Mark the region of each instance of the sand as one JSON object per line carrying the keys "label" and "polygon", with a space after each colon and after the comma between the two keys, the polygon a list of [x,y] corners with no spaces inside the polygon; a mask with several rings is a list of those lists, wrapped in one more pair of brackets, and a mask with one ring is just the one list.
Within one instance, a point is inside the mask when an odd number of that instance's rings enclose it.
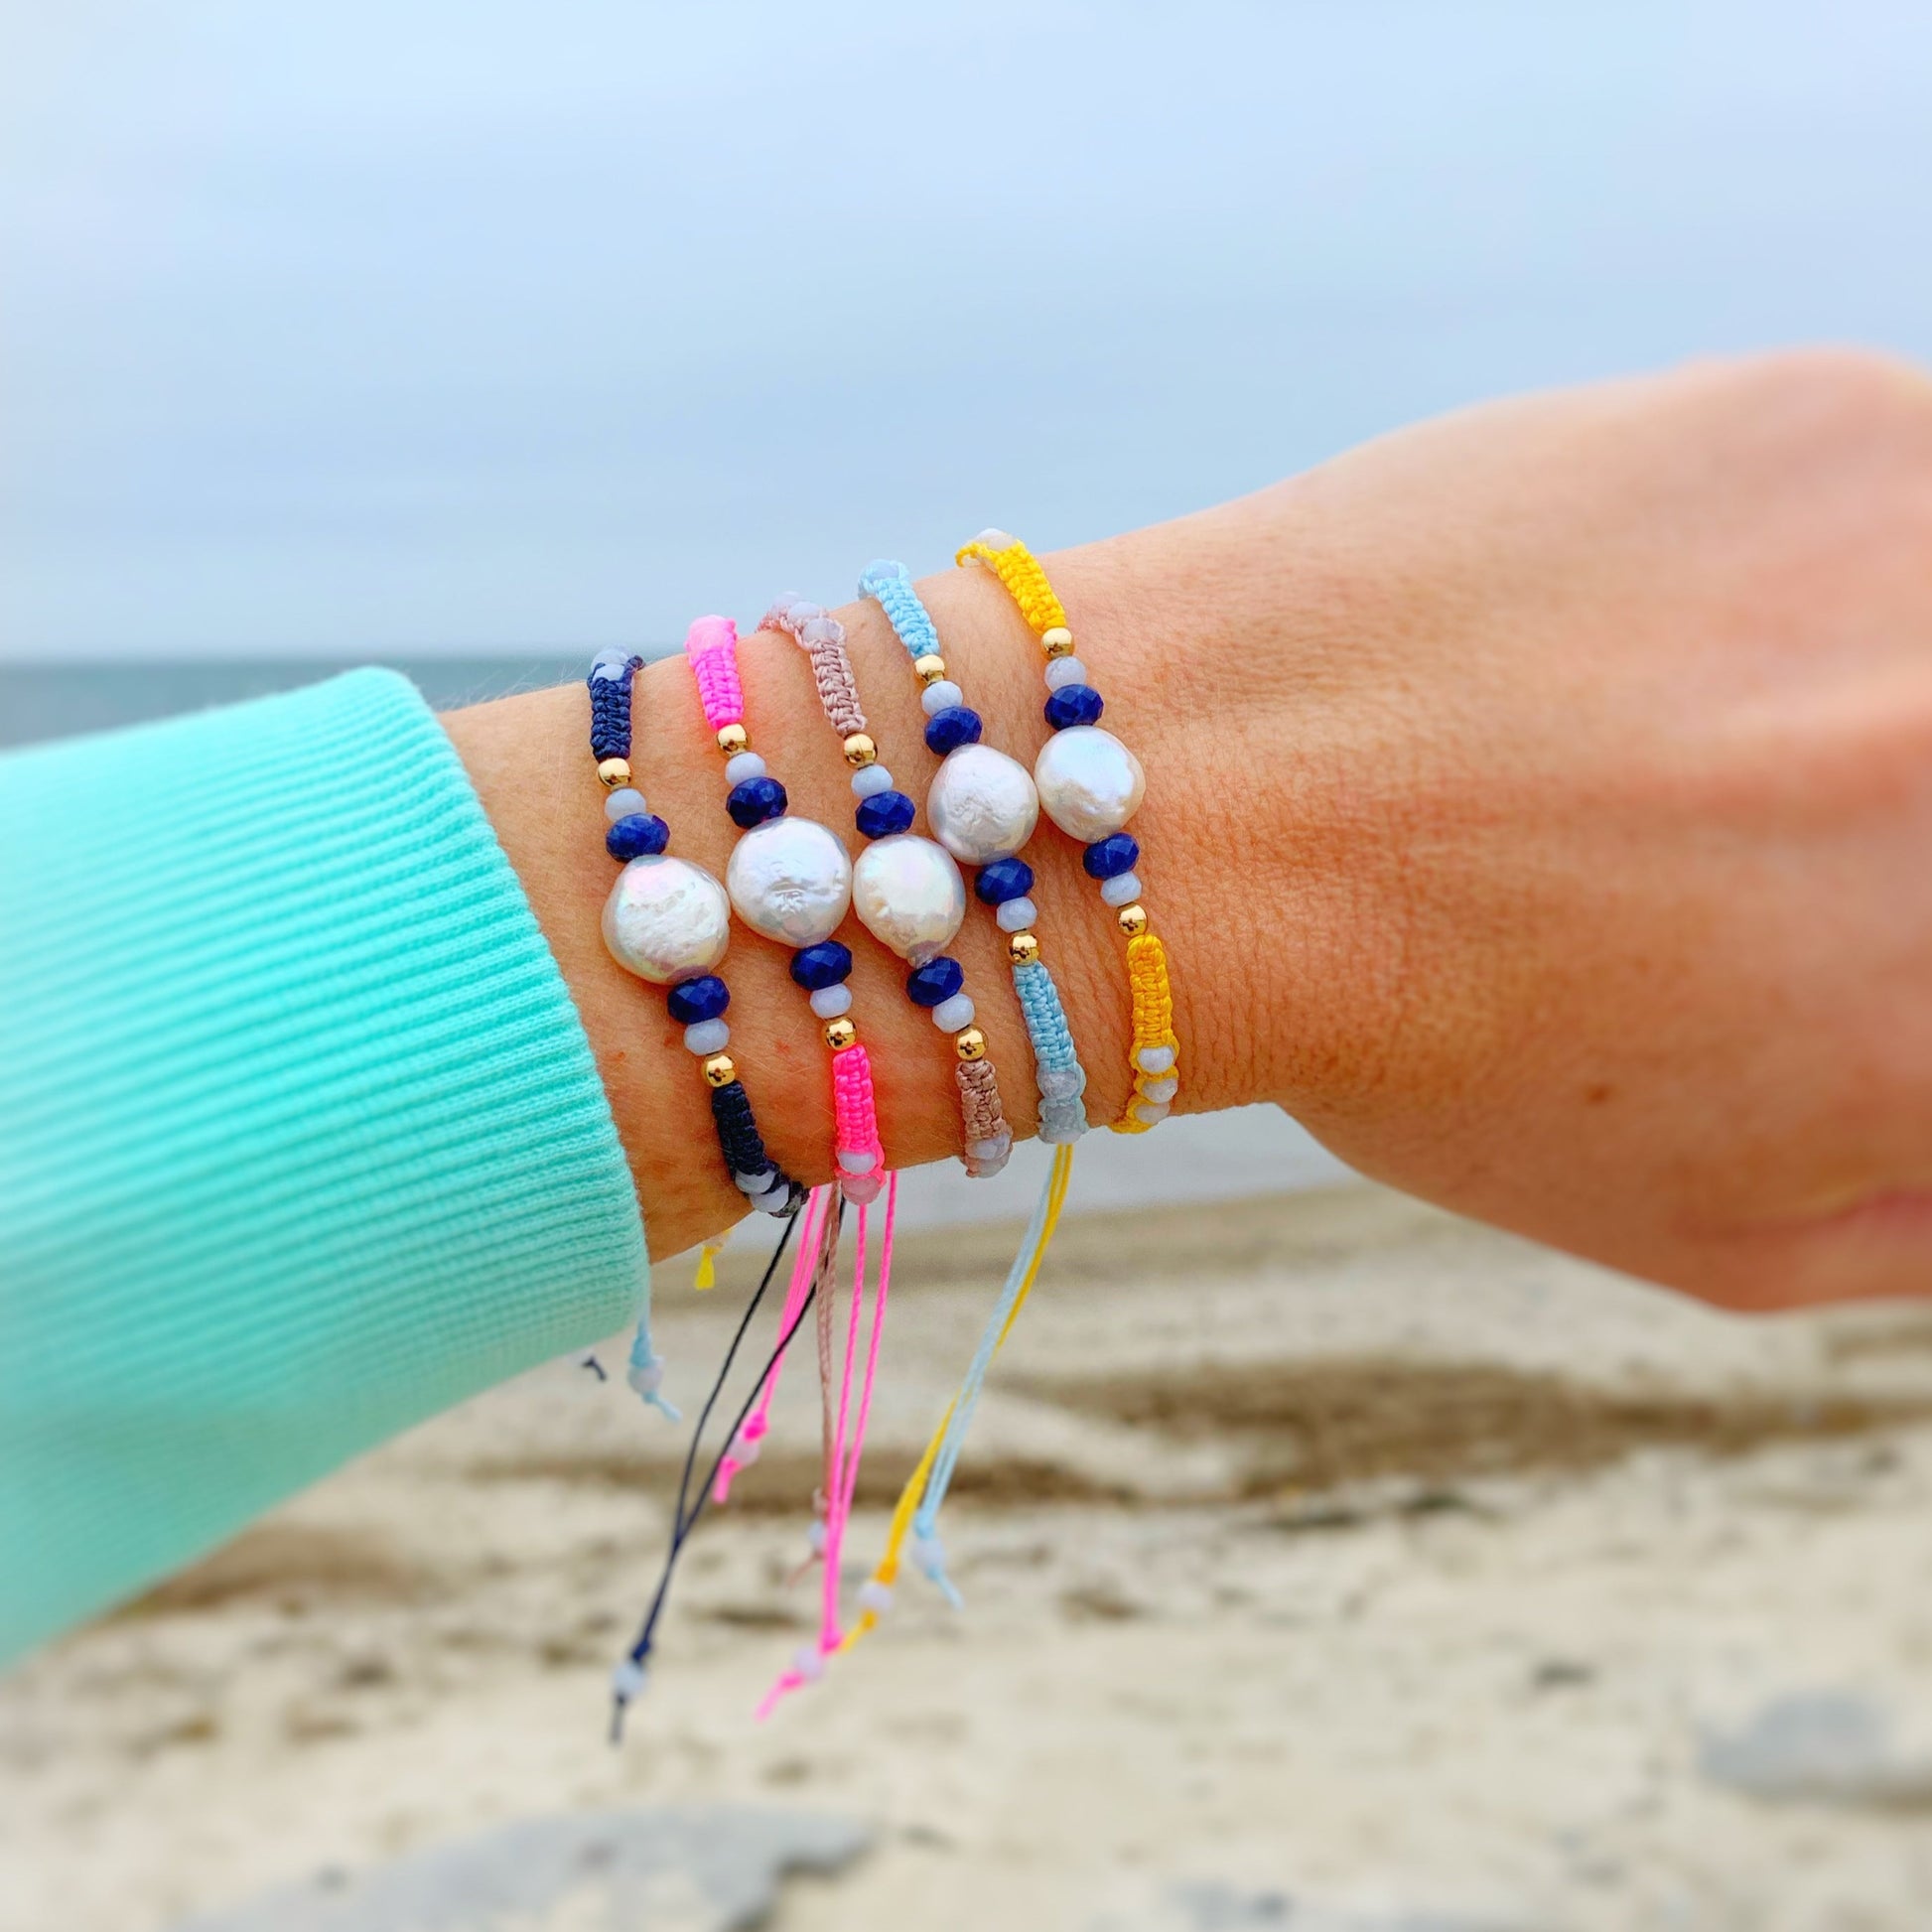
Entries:
{"label": "sand", "polygon": [[[768,1921],[783,1932],[884,1928],[1370,1926],[1806,1928],[1920,1926],[1932,1905],[1932,1312],[1897,1306],[1761,1321],[1726,1317],[1367,1187],[1075,1219],[986,1402],[947,1525],[964,1613],[908,1579],[889,1625],[821,1687],[759,1727],[751,1707],[812,1621],[810,1591],[782,1584],[800,1549],[816,1423],[806,1375],[788,1383],[772,1449],[694,1545],[653,1683],[621,1753],[604,1745],[605,1684],[654,1571],[681,1437],[570,1363],[552,1364],[415,1432],[321,1485],[141,1603],[67,1640],[0,1682],[0,1923],[7,1932],[149,1932],[323,1869],[357,1871],[483,1827],[566,1812],[695,1805],[805,1811],[863,1823],[872,1848],[837,1873],[786,1883]],[[946,1228],[907,1239],[855,1549],[869,1559],[890,1497],[976,1332],[1013,1230]],[[750,1258],[735,1250],[715,1295],[692,1297],[679,1264],[661,1270],[662,1339],[688,1392],[737,1312]]]}

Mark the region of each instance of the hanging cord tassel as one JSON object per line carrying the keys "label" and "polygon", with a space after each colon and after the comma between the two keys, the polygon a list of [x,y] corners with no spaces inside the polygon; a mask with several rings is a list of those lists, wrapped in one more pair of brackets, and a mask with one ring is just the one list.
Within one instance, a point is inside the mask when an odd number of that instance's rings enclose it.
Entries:
{"label": "hanging cord tassel", "polygon": [[[816,1293],[828,1289],[838,1250],[842,1211],[833,1211],[834,1195],[829,1187],[814,1189],[800,1218],[806,1223],[780,1317],[780,1333],[794,1333],[798,1317]],[[741,1420],[710,1481],[712,1500],[721,1505],[728,1502],[734,1476],[758,1459],[783,1364],[782,1348],[752,1412]]]}
{"label": "hanging cord tassel", "polygon": [[859,1599],[863,1614],[841,1648],[849,1649],[870,1632],[892,1603],[906,1539],[911,1536],[914,1561],[956,1608],[963,1602],[947,1574],[935,1526],[989,1368],[1019,1319],[1052,1242],[1070,1181],[1073,1147],[1057,1147],[1023,1242],[958,1392],[948,1406],[897,1501],[884,1552]]}
{"label": "hanging cord tassel", "polygon": [[[682,1468],[674,1506],[672,1533],[664,1564],[635,1643],[613,1677],[612,1742],[621,1742],[624,1707],[642,1689],[655,1632],[682,1548],[701,1517],[712,1482],[709,1476],[692,1500],[692,1482],[703,1435],[753,1320],[798,1225],[796,1216],[790,1217],[743,1313],[697,1422]],[[801,1307],[768,1358],[740,1414],[736,1431],[772,1376],[806,1311]]]}
{"label": "hanging cord tassel", "polygon": [[878,1273],[866,1358],[855,1417],[851,1415],[851,1386],[858,1348],[868,1231],[868,1211],[861,1206],[856,1241],[857,1258],[838,1417],[834,1433],[834,1456],[828,1472],[825,1568],[820,1630],[815,1641],[801,1647],[757,1710],[759,1721],[766,1719],[787,1694],[821,1678],[827,1658],[838,1652],[843,1642],[840,1614],[840,1558],[844,1534],[854,1499],[875,1387],[892,1273],[897,1175],[889,1176]]}

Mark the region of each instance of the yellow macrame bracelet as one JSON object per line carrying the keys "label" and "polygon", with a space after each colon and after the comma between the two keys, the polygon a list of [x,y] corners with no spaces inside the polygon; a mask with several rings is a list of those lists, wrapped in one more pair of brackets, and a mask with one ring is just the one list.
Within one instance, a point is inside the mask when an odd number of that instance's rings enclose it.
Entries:
{"label": "yellow macrame bracelet", "polygon": [[1119,740],[1096,724],[1105,706],[1076,655],[1066,613],[1039,563],[1023,542],[1005,532],[989,530],[958,551],[955,562],[980,564],[997,575],[1039,639],[1046,656],[1047,720],[1055,730],[1036,760],[1035,774],[1042,807],[1057,826],[1086,846],[1086,870],[1101,883],[1101,893],[1128,941],[1127,960],[1132,1005],[1131,1097],[1113,1131],[1140,1134],[1167,1117],[1178,1088],[1179,1042],[1173,1030],[1172,993],[1165,946],[1151,928],[1140,895],[1138,843],[1123,830],[1140,803],[1146,780],[1140,762]]}

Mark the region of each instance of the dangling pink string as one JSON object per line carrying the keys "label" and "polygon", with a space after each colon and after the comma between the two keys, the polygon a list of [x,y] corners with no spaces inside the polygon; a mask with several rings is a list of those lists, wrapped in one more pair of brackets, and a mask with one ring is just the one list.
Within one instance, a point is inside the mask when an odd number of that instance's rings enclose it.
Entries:
{"label": "dangling pink string", "polygon": [[826,1485],[828,1499],[821,1619],[816,1641],[802,1648],[766,1694],[755,1715],[762,1723],[785,1696],[815,1680],[844,1640],[840,1616],[840,1550],[854,1499],[876,1382],[891,1276],[897,1200],[897,1174],[889,1178],[878,1275],[856,1417],[852,1415],[851,1394],[859,1347],[869,1217],[866,1206],[859,1206],[853,1299],[849,1315],[842,1387]]}
{"label": "dangling pink string", "polygon": [[736,656],[737,630],[733,620],[709,615],[695,621],[688,629],[684,648],[693,672],[707,724],[715,732],[727,726],[744,722],[744,700]]}
{"label": "dangling pink string", "polygon": [[[897,1194],[897,1173],[888,1177],[878,1283],[874,1299],[869,1345],[857,1417],[840,1489],[828,1511],[827,1538],[828,1583],[836,1577],[839,1551],[855,1498],[857,1479],[870,1418],[891,1282]],[[830,1610],[824,1641],[827,1656],[843,1642],[843,1630],[839,1626],[836,1588],[829,1591]]]}
{"label": "dangling pink string", "polygon": [[[819,1187],[809,1195],[777,1332],[781,1336],[791,1332],[798,1318],[818,1261],[823,1219],[832,1195],[830,1187]],[[781,1355],[773,1363],[757,1406],[741,1430],[739,1440],[756,1446],[768,1431],[769,1412],[784,1361]],[[713,1491],[714,1504],[727,1504],[733,1477],[748,1464],[728,1449],[720,1464]]]}

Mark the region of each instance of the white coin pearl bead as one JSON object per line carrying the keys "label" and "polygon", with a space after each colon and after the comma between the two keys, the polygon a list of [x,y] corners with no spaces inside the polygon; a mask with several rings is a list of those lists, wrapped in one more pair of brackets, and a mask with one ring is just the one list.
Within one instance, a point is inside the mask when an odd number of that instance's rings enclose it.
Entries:
{"label": "white coin pearl bead", "polygon": [[825,827],[810,820],[787,816],[766,821],[740,837],[728,865],[726,884],[732,905],[747,925],[766,938],[797,948],[827,940],[843,918],[852,900],[853,868],[842,842]]}
{"label": "white coin pearl bead", "polygon": [[840,1017],[850,1010],[853,1003],[850,987],[843,983],[812,990],[809,1001],[813,1014],[823,1022]]}
{"label": "white coin pearl bead", "polygon": [[726,955],[730,933],[730,908],[724,889],[708,871],[688,861],[659,855],[634,858],[624,867],[605,903],[601,925],[607,946],[620,965],[648,982],[666,985],[711,971]]}
{"label": "white coin pearl bead", "polygon": [[956,859],[976,867],[1020,852],[1032,835],[1037,821],[1041,795],[1021,763],[986,745],[976,744],[956,749],[944,759],[926,796],[926,814],[934,836]]}
{"label": "white coin pearl bead", "polygon": [[614,822],[627,815],[644,813],[648,809],[644,795],[634,787],[621,787],[607,794],[605,801],[605,811],[608,820]]}
{"label": "white coin pearl bead", "polygon": [[1141,804],[1145,790],[1145,774],[1139,759],[1114,735],[1097,726],[1075,726],[1056,732],[1041,749],[1034,769],[1041,805],[1059,829],[1083,843],[1093,843],[1123,829]]}
{"label": "white coin pearl bead", "polygon": [[962,992],[949,997],[931,1010],[931,1017],[936,1027],[945,1032],[956,1033],[972,1025],[975,1014],[974,1004],[969,996]]}
{"label": "white coin pearl bead", "polygon": [[1111,907],[1118,907],[1130,904],[1142,897],[1142,884],[1136,873],[1131,871],[1101,882],[1100,895],[1104,902]]}
{"label": "white coin pearl bead", "polygon": [[944,709],[957,707],[963,704],[963,691],[957,683],[947,679],[941,679],[925,687],[921,696],[922,708],[929,717]]}
{"label": "white coin pearl bead", "polygon": [[838,1155],[838,1164],[845,1174],[860,1175],[871,1173],[876,1164],[876,1156],[868,1151],[841,1150]]}
{"label": "white coin pearl bead", "polygon": [[1178,1085],[1177,1077],[1171,1076],[1157,1081],[1149,1080],[1142,1090],[1142,1099],[1158,1104],[1169,1103],[1176,1096]]}
{"label": "white coin pearl bead", "polygon": [[1044,671],[1044,681],[1049,691],[1076,684],[1083,685],[1089,682],[1085,666],[1075,655],[1050,660]]}
{"label": "white coin pearl bead", "polygon": [[894,1601],[894,1591],[891,1587],[875,1580],[869,1580],[859,1590],[857,1598],[860,1609],[876,1616],[883,1615],[892,1609]]}
{"label": "white coin pearl bead", "polygon": [[689,1025],[684,1031],[684,1043],[687,1049],[695,1055],[703,1057],[723,1051],[730,1041],[730,1027],[723,1019],[714,1019]]}
{"label": "white coin pearl bead", "polygon": [[747,751],[738,754],[729,759],[725,767],[726,778],[734,786],[750,778],[765,775],[767,767],[763,758],[755,752]]}
{"label": "white coin pearl bead", "polygon": [[953,856],[930,840],[910,834],[895,834],[871,842],[852,871],[852,904],[870,933],[901,958],[930,957],[950,941],[964,921],[967,890]]}
{"label": "white coin pearl bead", "polygon": [[1029,896],[1000,902],[996,912],[997,922],[1002,930],[1009,932],[1029,930],[1036,923],[1037,907]]}
{"label": "white coin pearl bead", "polygon": [[1132,1109],[1135,1119],[1142,1123],[1150,1126],[1159,1124],[1169,1116],[1171,1109],[1167,1104],[1152,1103],[1144,1099],[1136,1101]]}
{"label": "white coin pearl bead", "polygon": [[1158,1077],[1171,1071],[1174,1063],[1174,1052],[1173,1048],[1162,1046],[1141,1048],[1135,1056],[1137,1067],[1144,1072]]}
{"label": "white coin pearl bead", "polygon": [[893,774],[883,763],[876,762],[853,771],[850,784],[855,795],[861,799],[895,788]]}

